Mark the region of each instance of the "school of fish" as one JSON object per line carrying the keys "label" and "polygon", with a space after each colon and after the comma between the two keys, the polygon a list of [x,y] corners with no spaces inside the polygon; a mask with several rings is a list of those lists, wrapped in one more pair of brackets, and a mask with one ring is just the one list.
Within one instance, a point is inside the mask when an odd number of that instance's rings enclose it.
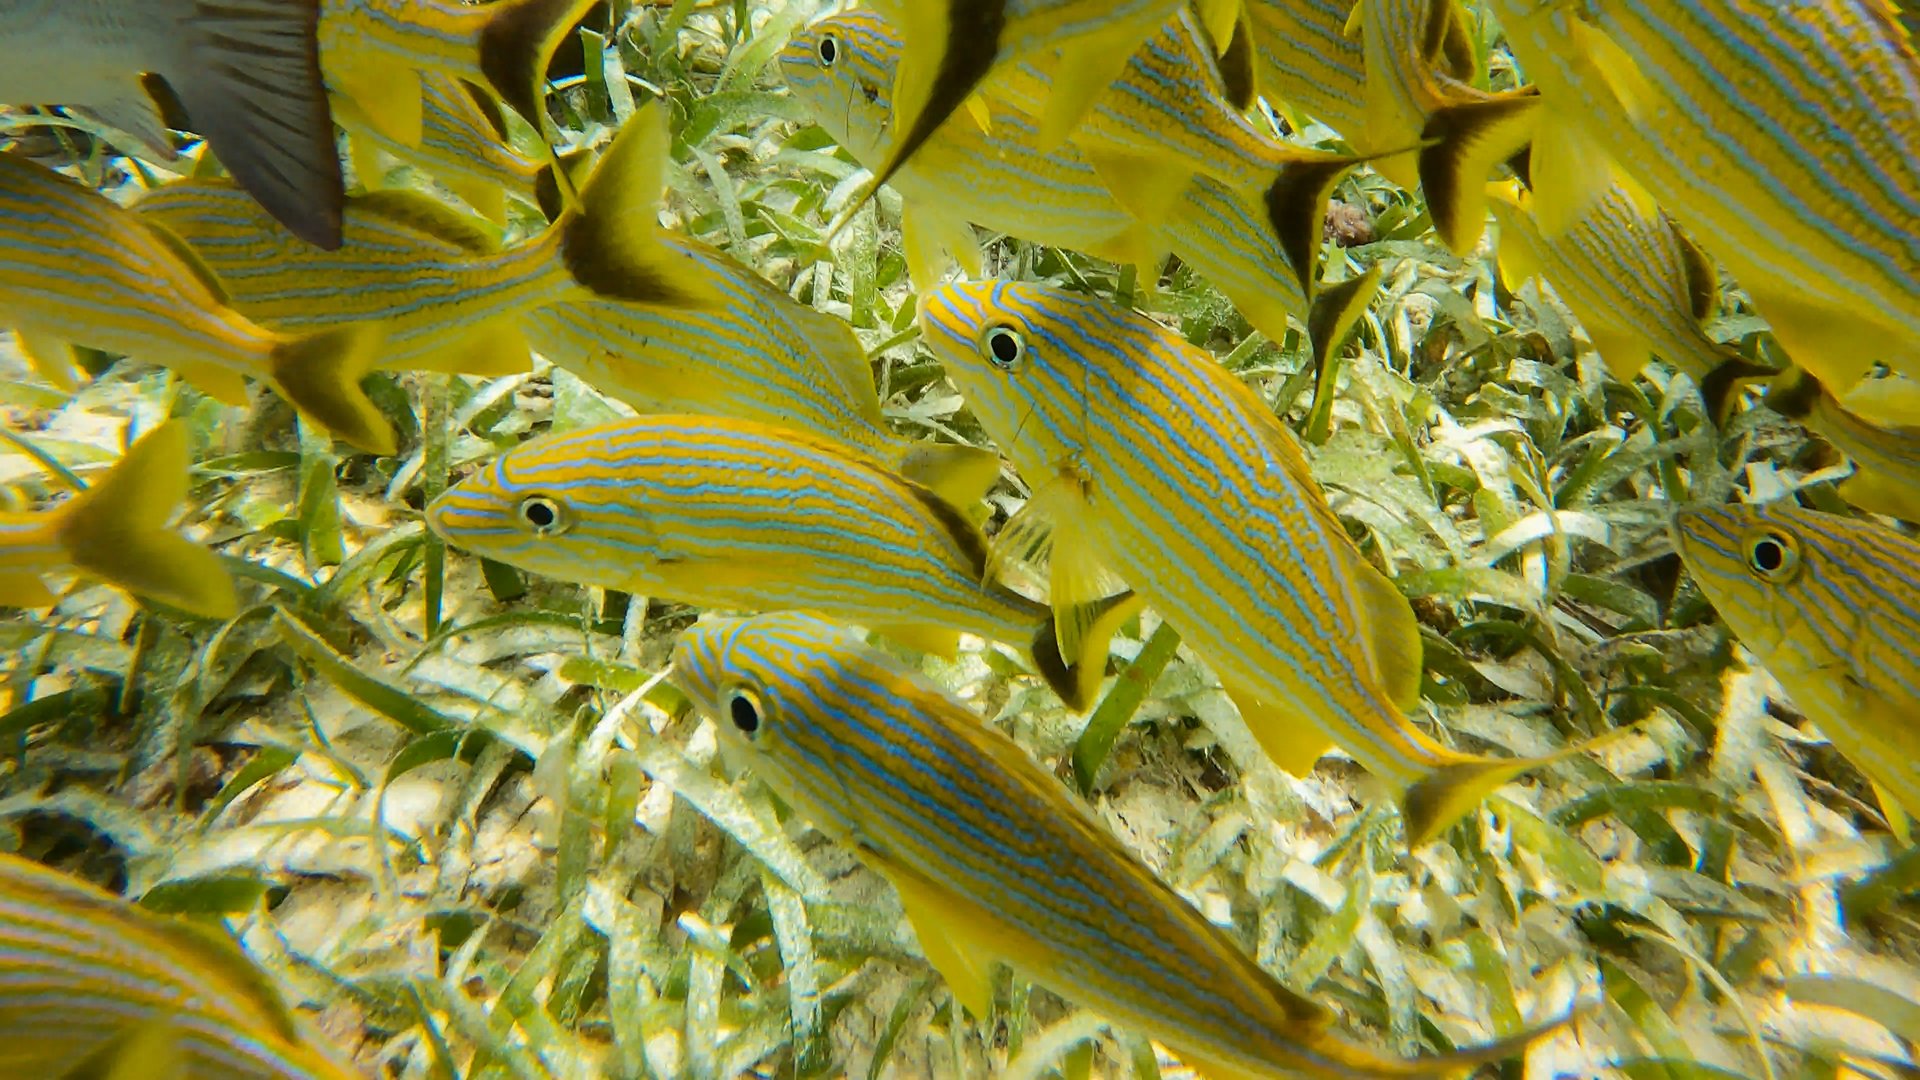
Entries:
{"label": "school of fish", "polygon": [[[1170,258],[1217,290],[1255,332],[1325,365],[1366,311],[1393,252],[1331,259],[1329,208],[1361,175],[1415,194],[1436,243],[1462,260],[1490,257],[1501,292],[1559,299],[1614,378],[1630,382],[1654,364],[1700,392],[1706,422],[1800,423],[1852,466],[1822,511],[1786,499],[1675,506],[1672,549],[1726,628],[1874,789],[1888,829],[1906,842],[1920,792],[1920,170],[1920,60],[1892,0],[1483,0],[873,0],[799,24],[770,62],[794,108],[859,168],[821,244],[891,188],[914,329],[993,446],[924,438],[891,421],[866,343],[844,318],[761,275],[751,251],[723,249],[661,224],[682,100],[648,100],[602,138],[567,139],[548,108],[548,68],[582,25],[609,30],[592,0],[0,0],[0,100],[15,126],[82,127],[143,164],[123,191],[84,182],[98,173],[0,150],[0,325],[35,381],[67,394],[121,362],[160,367],[225,408],[271,390],[305,433],[383,459],[409,452],[418,435],[368,388],[373,372],[512,377],[550,363],[636,415],[496,446],[419,512],[448,548],[537,576],[710,610],[673,647],[670,681],[782,803],[885,880],[958,1008],[988,1018],[996,964],[1164,1047],[1208,1078],[1454,1076],[1529,1052],[1580,1018],[1545,1014],[1472,1045],[1401,1057],[1337,1030],[1335,1011],[1277,979],[1242,941],[1170,887],[1051,771],[900,654],[955,658],[977,638],[1075,714],[1101,705],[1114,637],[1145,615],[1179,634],[1273,767],[1305,779],[1337,750],[1373,778],[1360,795],[1397,819],[1401,854],[1443,839],[1501,789],[1597,749],[1610,735],[1525,757],[1472,741],[1425,699],[1428,645],[1392,552],[1359,540],[1314,474],[1314,455],[1257,388],[1180,330],[1095,290],[990,274],[992,234],[1128,267],[1147,308]],[[27,859],[0,852],[0,1076],[345,1077],[364,1074],[310,1025],[224,928],[162,916]],[[48,455],[0,516],[0,606],[71,614],[113,597],[211,627],[261,609],[246,576],[179,519],[219,482],[196,471],[192,423],[128,424],[118,459],[75,472]],[[1715,333],[1735,313],[1769,331],[1762,346]],[[1001,524],[986,529],[1009,478],[1027,493]]]}

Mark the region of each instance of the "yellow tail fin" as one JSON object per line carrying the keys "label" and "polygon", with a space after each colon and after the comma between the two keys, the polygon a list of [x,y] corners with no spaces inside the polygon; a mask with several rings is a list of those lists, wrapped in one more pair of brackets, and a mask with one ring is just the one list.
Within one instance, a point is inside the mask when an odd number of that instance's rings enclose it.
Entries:
{"label": "yellow tail fin", "polygon": [[1540,100],[1536,92],[1523,91],[1442,107],[1429,116],[1422,134],[1427,143],[1417,155],[1420,180],[1436,233],[1455,254],[1468,255],[1477,247],[1487,213],[1485,184],[1495,167],[1526,148],[1534,136]]}
{"label": "yellow tail fin", "polygon": [[1469,812],[1502,785],[1543,766],[1601,748],[1640,729],[1638,724],[1617,728],[1540,757],[1504,759],[1442,751],[1450,760],[1410,786],[1401,797],[1401,807],[1406,823],[1410,849],[1426,843]]}
{"label": "yellow tail fin", "polygon": [[646,304],[707,309],[720,305],[719,296],[691,256],[665,247],[660,240],[656,215],[671,145],[665,112],[657,101],[638,111],[621,129],[588,178],[580,194],[580,206],[563,214],[556,224],[564,267],[577,283],[600,298]]}
{"label": "yellow tail fin", "polygon": [[56,532],[77,568],[138,595],[214,618],[230,618],[238,611],[238,598],[229,575],[211,552],[167,529],[169,519],[188,494],[189,438],[185,424],[175,421],[160,426],[141,438],[105,477],[67,503]]}
{"label": "yellow tail fin", "polygon": [[396,453],[399,441],[391,424],[360,388],[360,381],[377,363],[379,334],[373,326],[355,325],[302,337],[282,338],[273,348],[269,358],[269,373],[276,387],[295,407],[338,437],[362,449],[382,456]]}

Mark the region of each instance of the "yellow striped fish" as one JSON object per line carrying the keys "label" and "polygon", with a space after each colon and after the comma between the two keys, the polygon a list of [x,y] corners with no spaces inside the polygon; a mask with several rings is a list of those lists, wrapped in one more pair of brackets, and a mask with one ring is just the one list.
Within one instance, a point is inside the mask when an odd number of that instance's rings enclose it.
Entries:
{"label": "yellow striped fish", "polygon": [[[1455,253],[1471,254],[1483,230],[1486,213],[1483,184],[1495,168],[1525,147],[1532,137],[1539,97],[1532,91],[1493,94],[1474,87],[1475,58],[1464,15],[1454,0],[1361,0],[1353,14],[1364,43],[1367,119],[1365,130],[1347,135],[1361,153],[1391,155],[1374,161],[1375,169],[1409,191],[1419,183],[1437,234]],[[1421,150],[1397,155],[1391,152],[1423,143]]]}
{"label": "yellow striped fish", "polygon": [[407,146],[418,146],[422,137],[422,79],[425,72],[438,72],[491,92],[544,134],[548,129],[542,88],[548,63],[561,42],[570,34],[595,0],[500,0],[482,5],[452,0],[322,0],[319,27],[322,68],[331,91],[356,105],[343,121],[362,121]]}
{"label": "yellow striped fish", "polygon": [[1689,572],[1732,632],[1789,693],[1796,704],[1850,761],[1875,783],[1891,822],[1901,828],[1900,815],[1920,815],[1920,674],[1920,586],[1914,579],[1920,564],[1920,543],[1876,523],[1783,505],[1726,505],[1684,510],[1673,517],[1672,535]]}
{"label": "yellow striped fish", "polygon": [[581,204],[539,235],[504,248],[474,220],[418,192],[378,192],[350,199],[343,217],[343,244],[333,253],[302,247],[229,184],[208,181],[169,185],[143,198],[140,214],[184,238],[225,283],[241,311],[271,327],[295,332],[354,324],[380,327],[380,366],[501,374],[527,370],[530,351],[517,323],[522,313],[544,304],[601,298],[662,305],[708,305],[715,298],[694,262],[662,244],[655,219],[668,143],[665,112],[656,102],[626,123],[582,190]]}
{"label": "yellow striped fish", "polygon": [[726,415],[783,427],[847,444],[967,507],[981,498],[999,476],[998,455],[978,448],[901,437],[887,428],[865,350],[846,321],[797,303],[752,270],[712,246],[687,237],[666,236],[665,243],[698,266],[698,275],[716,286],[720,303],[707,311],[661,309],[610,301],[554,305],[531,312],[522,325],[538,353],[641,412]]}
{"label": "yellow striped fish", "polygon": [[[1261,132],[1231,105],[1212,59],[1213,44],[1191,9],[1182,9],[1135,52],[1117,79],[1097,95],[1071,135],[1082,156],[1121,205],[1136,218],[1158,225],[1182,206],[1182,198],[1195,176],[1209,176],[1232,192],[1264,205],[1276,243],[1300,271],[1302,293],[1311,293],[1315,261],[1321,245],[1327,199],[1333,184],[1361,159],[1301,148]],[[985,97],[1033,116],[1044,115],[1053,82],[1065,68],[1050,60],[1015,63]],[[1043,130],[1036,146],[1051,149]]]}
{"label": "yellow striped fish", "polygon": [[419,143],[411,146],[386,136],[377,127],[352,120],[355,107],[349,100],[340,106],[358,179],[369,188],[378,188],[385,169],[380,159],[381,154],[426,170],[433,178],[492,223],[505,224],[509,198],[539,210],[537,192],[546,164],[526,157],[508,145],[505,125],[497,101],[450,76],[431,71],[421,73],[422,127]]}
{"label": "yellow striped fish", "polygon": [[14,855],[0,853],[0,1000],[0,1076],[122,1076],[158,1080],[355,1080],[363,1075],[294,1016],[269,977],[219,928],[149,912],[90,884]]}
{"label": "yellow striped fish", "polygon": [[1270,104],[1303,112],[1351,140],[1364,132],[1367,122],[1365,48],[1359,35],[1349,35],[1345,29],[1354,8],[1353,0],[1247,0],[1246,9],[1250,31],[1256,82]]}
{"label": "yellow striped fish", "polygon": [[225,619],[235,615],[239,601],[230,577],[212,553],[167,528],[169,520],[188,494],[189,438],[184,423],[173,421],[154,428],[135,443],[101,480],[50,509],[27,512],[0,511],[0,605],[31,608],[50,607],[57,599],[45,582],[47,576],[80,573],[203,616]]}
{"label": "yellow striped fish", "polygon": [[1916,388],[1910,381],[1898,378],[1867,380],[1857,384],[1845,403],[1839,400],[1814,377],[1797,367],[1774,382],[1765,396],[1765,405],[1817,432],[1852,461],[1856,472],[1839,486],[1839,493],[1850,503],[1865,510],[1920,523],[1920,427],[1863,414],[1862,407],[1871,408],[1893,390],[1910,405]]}
{"label": "yellow striped fish", "polygon": [[[1075,126],[1095,96],[1113,82],[1137,48],[1184,5],[1184,0],[902,0],[883,4],[885,15],[901,27],[905,54],[890,92],[889,127],[900,135],[875,171],[874,187],[884,184],[964,105],[998,65],[1051,50],[1057,52],[1056,73],[1042,121],[1046,146],[1055,146]],[[1214,43],[1229,42],[1240,11],[1241,0],[1194,0]]]}
{"label": "yellow striped fish", "polygon": [[1573,313],[1616,377],[1633,379],[1653,355],[1700,382],[1733,355],[1706,335],[1702,322],[1718,308],[1719,282],[1712,261],[1656,211],[1648,214],[1624,188],[1613,186],[1562,231],[1548,237],[1534,219],[1532,194],[1514,182],[1492,185],[1492,209],[1499,228],[1498,266],[1510,290],[1533,278],[1544,279]]}
{"label": "yellow striped fish", "polygon": [[1554,232],[1606,187],[1610,160],[1728,267],[1794,360],[1841,391],[1881,358],[1908,376],[1920,375],[1920,170],[1920,62],[1885,0],[1811,0],[1790,7],[1748,0],[1611,0],[1596,2],[1501,0],[1495,4],[1515,55],[1551,107],[1556,123],[1543,126],[1531,157],[1542,227]]}
{"label": "yellow striped fish", "polygon": [[986,580],[986,542],[968,518],[938,493],[897,475],[847,447],[784,428],[730,418],[666,415],[619,421],[528,441],[443,493],[427,510],[428,525],[451,545],[549,577],[730,610],[804,610],[869,626],[909,643],[951,655],[957,632],[1028,646],[1036,668],[1074,709],[1086,708],[1103,674],[1108,629],[1133,613],[1126,597],[1093,600],[1084,616],[1101,626],[1069,660],[1054,639],[1055,618],[1045,606]]}
{"label": "yellow striped fish", "polygon": [[[1032,118],[1016,109],[990,103],[986,130],[963,118],[942,128],[891,181],[905,201],[903,244],[916,288],[932,286],[942,247],[977,277],[980,254],[969,223],[1127,264],[1151,266],[1169,249],[1230,299],[1251,324],[1275,340],[1284,340],[1289,315],[1304,321],[1307,304],[1295,266],[1274,239],[1265,208],[1233,194],[1211,177],[1197,177],[1165,224],[1152,228],[1126,211],[1072,142],[1046,153],[1037,149],[1039,133]],[[877,12],[862,9],[819,20],[794,36],[779,58],[786,84],[811,117],[858,160],[872,165],[884,157],[893,75],[901,54],[900,39],[889,22]]]}
{"label": "yellow striped fish", "polygon": [[983,426],[1034,489],[1029,503],[995,542],[1002,551],[1050,547],[1055,610],[1073,613],[1088,590],[1110,573],[1138,592],[1214,670],[1271,759],[1287,771],[1304,776],[1330,744],[1341,746],[1399,796],[1412,843],[1420,844],[1472,808],[1487,792],[1542,761],[1492,759],[1449,750],[1414,726],[1404,713],[1419,704],[1423,649],[1412,607],[1389,579],[1366,560],[1326,501],[1295,439],[1257,394],[1203,353],[1148,318],[1105,301],[1033,283],[949,283],[921,297],[922,331]]}
{"label": "yellow striped fish", "polygon": [[392,453],[397,441],[390,424],[359,388],[359,380],[373,364],[374,343],[361,328],[346,328],[297,337],[273,333],[234,310],[221,284],[181,240],[87,187],[15,155],[0,155],[0,325],[11,325],[24,352],[42,374],[57,385],[70,388],[76,382],[75,344],[167,366],[220,401],[239,406],[247,401],[246,377],[266,380],[312,420],[355,445],[377,453]]}
{"label": "yellow striped fish", "polygon": [[996,961],[1111,1020],[1150,1035],[1211,1077],[1439,1077],[1519,1054],[1548,1027],[1486,1045],[1418,1059],[1389,1057],[1334,1033],[1329,1011],[1285,986],[1255,963],[1234,939],[1161,881],[1017,744],[917,673],[830,625],[799,614],[698,622],[676,643],[671,677],[775,792],[824,833],[849,847],[897,889],[923,951],[964,1008],[985,1019],[991,1000],[990,969]]}

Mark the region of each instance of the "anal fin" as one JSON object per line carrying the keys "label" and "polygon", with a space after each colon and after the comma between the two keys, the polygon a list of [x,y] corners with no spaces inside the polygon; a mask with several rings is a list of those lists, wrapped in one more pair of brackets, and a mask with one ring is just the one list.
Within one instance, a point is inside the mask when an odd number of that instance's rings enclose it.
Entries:
{"label": "anal fin", "polygon": [[999,935],[980,918],[917,873],[863,846],[861,852],[866,861],[895,887],[922,950],[931,965],[940,973],[957,1003],[980,1021],[989,1017],[992,1001],[991,965],[995,957],[990,954],[991,940]]}
{"label": "anal fin", "polygon": [[1246,689],[1228,685],[1223,687],[1262,749],[1278,768],[1297,778],[1304,778],[1312,772],[1318,760],[1333,748],[1322,732],[1299,717],[1288,715],[1268,705],[1257,695]]}

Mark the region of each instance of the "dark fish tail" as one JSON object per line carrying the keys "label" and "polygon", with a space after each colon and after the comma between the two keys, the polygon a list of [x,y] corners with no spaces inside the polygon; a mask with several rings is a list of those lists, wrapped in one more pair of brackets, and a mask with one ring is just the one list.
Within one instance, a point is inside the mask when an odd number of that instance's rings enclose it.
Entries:
{"label": "dark fish tail", "polygon": [[183,70],[165,72],[169,85],[208,145],[233,178],[296,236],[330,251],[340,246],[344,190],[331,113],[319,63],[317,36],[320,0],[198,0],[184,30],[187,35]]}

